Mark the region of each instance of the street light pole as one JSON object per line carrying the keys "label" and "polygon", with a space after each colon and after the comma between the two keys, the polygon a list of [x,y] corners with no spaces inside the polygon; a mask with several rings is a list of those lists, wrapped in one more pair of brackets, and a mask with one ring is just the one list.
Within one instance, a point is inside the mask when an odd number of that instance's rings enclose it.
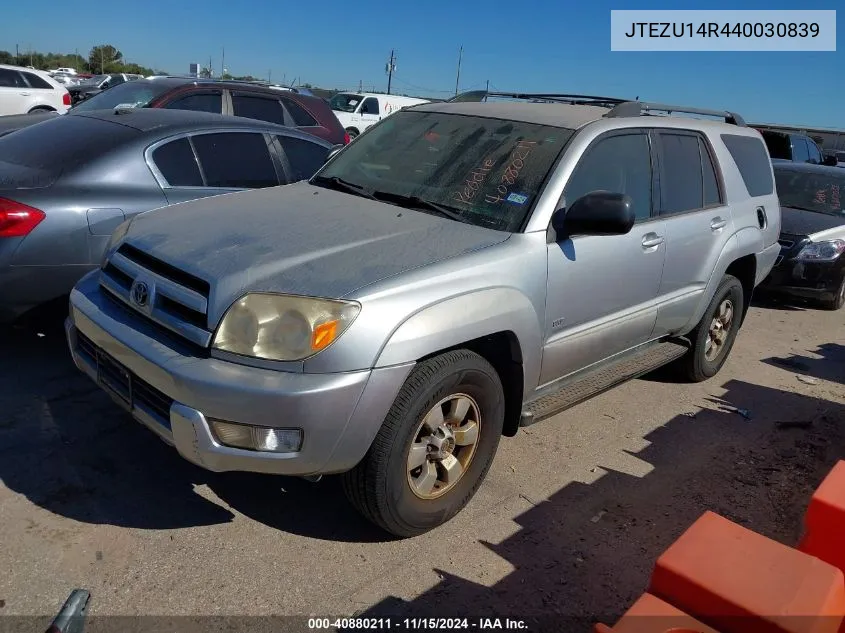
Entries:
{"label": "street light pole", "polygon": [[394,50],[392,48],[390,56],[390,59],[387,65],[388,81],[387,94],[391,94],[392,75],[396,67],[394,54]]}
{"label": "street light pole", "polygon": [[460,76],[460,72],[462,59],[463,47],[460,47],[459,56],[457,71],[456,86],[455,93],[456,97],[458,95]]}

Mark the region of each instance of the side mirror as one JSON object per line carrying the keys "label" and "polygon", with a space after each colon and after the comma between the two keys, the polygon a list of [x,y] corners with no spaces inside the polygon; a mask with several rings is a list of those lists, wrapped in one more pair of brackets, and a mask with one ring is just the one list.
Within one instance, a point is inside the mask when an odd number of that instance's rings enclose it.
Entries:
{"label": "side mirror", "polygon": [[552,225],[555,230],[558,241],[577,235],[623,235],[630,232],[635,222],[635,216],[632,200],[629,195],[604,191],[593,191],[574,201],[568,208],[557,209],[552,218]]}
{"label": "side mirror", "polygon": [[826,154],[823,158],[823,165],[828,166],[834,166],[834,167],[838,165],[838,161],[835,156],[827,155]]}
{"label": "side mirror", "polygon": [[326,161],[327,162],[334,158],[346,145],[337,144],[332,147],[327,156]]}

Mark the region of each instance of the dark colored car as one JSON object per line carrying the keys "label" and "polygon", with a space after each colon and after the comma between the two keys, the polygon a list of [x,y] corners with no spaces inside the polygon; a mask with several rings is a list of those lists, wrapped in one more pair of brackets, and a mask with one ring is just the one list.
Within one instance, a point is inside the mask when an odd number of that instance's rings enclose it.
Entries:
{"label": "dark colored car", "polygon": [[760,130],[770,154],[771,158],[799,163],[834,166],[836,165],[835,160],[823,154],[818,144],[811,138],[803,134],[781,132],[770,130]]}
{"label": "dark colored car", "polygon": [[[67,294],[84,274],[97,267],[112,233],[120,224],[141,212],[199,198],[248,189],[271,187],[310,178],[324,163],[332,147],[331,143],[297,130],[260,121],[208,113],[175,110],[143,109],[138,110],[79,112],[56,117],[0,137],[0,320],[11,320],[31,308]],[[244,213],[233,199],[232,213]]]}
{"label": "dark colored car", "polygon": [[123,73],[100,74],[83,80],[78,83],[78,84],[66,87],[70,94],[72,103],[77,104],[98,95],[106,90],[125,83],[141,79],[140,75],[127,74]]}
{"label": "dark colored car", "polygon": [[778,293],[817,300],[827,309],[838,310],[845,305],[845,219],[845,171],[832,167],[777,161],[773,161],[776,186],[781,206],[782,220],[780,239],[781,253],[772,272],[761,289]]}
{"label": "dark colored car", "polygon": [[75,106],[73,111],[84,111],[122,107],[131,108],[159,108],[204,111],[260,120],[296,128],[324,139],[334,144],[345,144],[349,142],[349,138],[332,110],[322,99],[293,90],[247,82],[174,77],[158,77],[125,83]]}

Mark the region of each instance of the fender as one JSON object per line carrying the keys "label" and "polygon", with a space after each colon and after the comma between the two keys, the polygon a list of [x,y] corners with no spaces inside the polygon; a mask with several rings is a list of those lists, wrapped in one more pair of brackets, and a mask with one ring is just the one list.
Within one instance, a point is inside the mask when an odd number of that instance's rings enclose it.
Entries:
{"label": "fender", "polygon": [[694,329],[703,316],[729,266],[735,261],[748,255],[756,255],[764,249],[762,235],[757,227],[747,227],[739,230],[730,238],[721,252],[703,293],[700,301],[690,320],[681,332],[685,334]]}
{"label": "fender", "polygon": [[494,287],[449,298],[421,309],[402,322],[390,335],[377,356],[375,367],[384,367],[411,362],[442,350],[457,346],[465,342],[503,331],[510,331],[515,334],[521,348],[523,360],[524,393],[531,393],[538,383],[542,352],[542,335],[539,318],[533,305],[527,297],[515,289],[507,287]]}

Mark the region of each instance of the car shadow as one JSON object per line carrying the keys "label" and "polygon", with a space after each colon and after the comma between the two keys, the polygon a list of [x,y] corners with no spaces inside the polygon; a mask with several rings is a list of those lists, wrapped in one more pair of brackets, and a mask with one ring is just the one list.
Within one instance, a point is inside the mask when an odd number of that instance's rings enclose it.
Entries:
{"label": "car shadow", "polygon": [[0,386],[0,481],[42,508],[77,521],[153,530],[212,525],[231,522],[235,517],[232,509],[275,529],[335,541],[368,542],[391,540],[363,518],[347,503],[336,478],[328,477],[316,485],[301,479],[245,473],[211,473],[189,463],[123,411],[87,377],[74,366],[63,333],[66,305],[28,317],[0,331],[0,373],[4,378]]}
{"label": "car shadow", "polygon": [[[648,447],[631,455],[648,463],[653,469],[642,478],[599,466],[602,475],[592,483],[572,482],[515,518],[519,530],[499,543],[481,543],[507,561],[513,571],[491,586],[464,578],[461,568],[435,570],[441,578],[435,586],[409,601],[392,595],[355,616],[391,618],[395,621],[444,613],[451,617],[522,618],[530,631],[590,631],[595,622],[613,623],[646,588],[656,558],[707,509],[778,541],[794,546],[801,532],[802,513],[813,491],[836,461],[845,457],[845,405],[732,379],[722,387],[727,391],[695,414],[677,416],[645,437]],[[751,420],[737,413],[737,409],[756,411]]]}
{"label": "car shadow", "polygon": [[753,295],[751,303],[752,307],[778,311],[791,312],[796,311],[800,312],[815,309],[814,305],[810,300],[769,292],[763,292],[758,289]]}
{"label": "car shadow", "polygon": [[845,385],[845,345],[834,343],[824,343],[814,350],[807,350],[808,354],[814,354],[817,358],[807,355],[795,354],[785,357],[771,357],[762,361],[763,362],[795,373],[811,379],[821,379]]}

